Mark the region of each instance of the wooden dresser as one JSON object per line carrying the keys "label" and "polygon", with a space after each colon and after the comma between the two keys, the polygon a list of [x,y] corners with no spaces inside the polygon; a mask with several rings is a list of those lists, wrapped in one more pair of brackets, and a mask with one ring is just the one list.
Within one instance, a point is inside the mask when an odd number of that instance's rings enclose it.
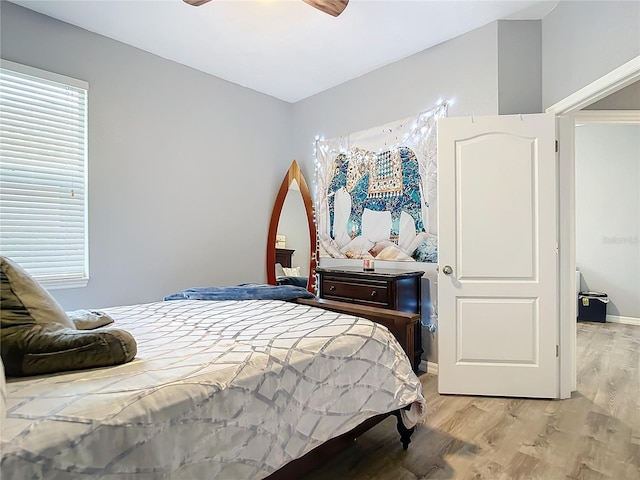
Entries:
{"label": "wooden dresser", "polygon": [[292,256],[295,250],[292,249],[276,248],[276,252],[275,259],[276,263],[280,263],[282,267],[286,267],[288,268],[292,267]]}
{"label": "wooden dresser", "polygon": [[[317,267],[319,294],[319,298],[396,310],[409,313],[420,314],[421,310],[421,280],[424,271],[409,271],[378,268],[374,271],[364,271],[359,267],[344,267]],[[406,325],[407,331],[400,339],[398,333],[394,333],[407,353],[411,361],[414,371],[418,371],[423,351],[421,329],[418,322]]]}

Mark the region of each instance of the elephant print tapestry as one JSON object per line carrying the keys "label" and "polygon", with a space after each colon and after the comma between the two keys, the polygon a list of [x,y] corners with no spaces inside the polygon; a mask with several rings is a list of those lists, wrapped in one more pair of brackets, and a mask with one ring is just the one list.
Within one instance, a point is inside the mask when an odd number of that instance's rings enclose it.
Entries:
{"label": "elephant print tapestry", "polygon": [[436,123],[439,118],[446,116],[448,106],[443,105],[414,117],[364,131],[326,140],[318,140],[316,146],[316,215],[318,232],[319,256],[324,257],[397,261],[437,262],[437,161],[436,148],[437,140]]}

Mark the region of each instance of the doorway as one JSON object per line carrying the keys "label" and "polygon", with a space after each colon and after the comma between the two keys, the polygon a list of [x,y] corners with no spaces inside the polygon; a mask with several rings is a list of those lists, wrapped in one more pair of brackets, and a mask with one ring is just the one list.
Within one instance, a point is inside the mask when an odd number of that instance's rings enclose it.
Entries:
{"label": "doorway", "polygon": [[[640,304],[636,293],[640,290],[639,226],[640,218],[640,198],[638,192],[640,173],[640,110],[590,110],[581,110],[576,115],[575,143],[576,153],[576,265],[581,273],[582,285],[577,285],[576,290],[602,291],[608,294],[607,322],[640,325]],[[640,107],[640,81],[626,88],[627,106]],[[604,107],[608,107],[616,102],[608,102]],[[581,276],[576,276],[577,284]],[[595,105],[601,105],[604,100]]]}
{"label": "doorway", "polygon": [[559,274],[560,316],[559,334],[560,348],[560,398],[569,398],[577,387],[576,364],[577,304],[574,300],[576,288],[575,272],[576,268],[575,195],[575,116],[582,109],[640,79],[640,55],[547,109],[547,113],[553,113],[557,118],[557,128],[559,143],[559,184],[558,188],[559,208],[559,234],[560,270]]}

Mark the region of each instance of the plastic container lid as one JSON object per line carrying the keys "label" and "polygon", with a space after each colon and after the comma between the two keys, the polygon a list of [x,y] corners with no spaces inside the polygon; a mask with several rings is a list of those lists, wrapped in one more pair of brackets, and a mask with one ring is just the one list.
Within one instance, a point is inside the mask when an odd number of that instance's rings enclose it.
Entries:
{"label": "plastic container lid", "polygon": [[606,303],[609,301],[608,296],[606,293],[591,291],[582,291],[578,294],[580,298],[584,297],[596,300],[596,299]]}

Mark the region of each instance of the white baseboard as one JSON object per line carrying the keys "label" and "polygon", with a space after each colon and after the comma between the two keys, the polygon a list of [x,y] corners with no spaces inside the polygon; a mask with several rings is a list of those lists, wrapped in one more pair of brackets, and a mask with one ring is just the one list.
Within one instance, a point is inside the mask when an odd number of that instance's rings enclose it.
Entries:
{"label": "white baseboard", "polygon": [[[640,326],[640,318],[634,317],[617,316],[613,315],[606,315],[606,322]],[[431,374],[438,375],[439,371],[439,364],[432,362],[428,362],[425,360],[421,360],[419,370]]]}
{"label": "white baseboard", "polygon": [[428,362],[424,360],[421,360],[419,367],[420,371],[426,372],[426,373],[438,375],[438,364],[433,362]]}
{"label": "white baseboard", "polygon": [[606,315],[606,322],[626,324],[631,325],[640,326],[640,318],[634,317],[617,316],[613,315]]}

